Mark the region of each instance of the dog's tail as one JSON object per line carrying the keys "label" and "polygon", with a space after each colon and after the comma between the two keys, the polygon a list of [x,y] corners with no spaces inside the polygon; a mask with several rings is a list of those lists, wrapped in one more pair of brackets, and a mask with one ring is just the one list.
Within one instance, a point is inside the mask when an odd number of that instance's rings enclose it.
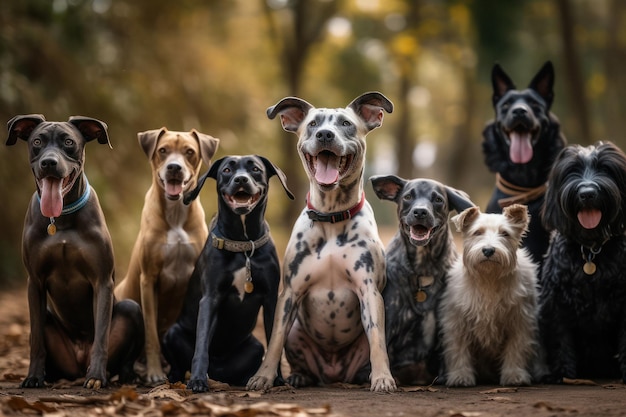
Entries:
{"label": "dog's tail", "polygon": [[197,198],[206,180],[209,176],[209,175],[209,170],[198,179],[198,183],[194,189],[185,195],[184,196],[183,201],[185,205],[189,205],[191,202]]}

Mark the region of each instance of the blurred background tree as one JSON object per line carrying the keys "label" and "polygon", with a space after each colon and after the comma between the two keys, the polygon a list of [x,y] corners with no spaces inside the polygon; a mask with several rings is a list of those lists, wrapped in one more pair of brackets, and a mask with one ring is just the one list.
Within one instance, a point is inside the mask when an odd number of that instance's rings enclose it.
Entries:
{"label": "blurred background tree", "polygon": [[[41,113],[49,120],[65,120],[72,115],[94,116],[108,123],[113,149],[88,145],[86,171],[99,195],[115,245],[117,275],[123,277],[138,228],[143,198],[151,180],[148,162],[137,143],[136,132],[165,126],[174,131],[196,129],[222,139],[217,155],[257,153],[268,157],[283,168],[298,199],[291,203],[274,183],[267,215],[281,252],[294,219],[303,207],[307,184],[295,148],[296,136],[282,131],[279,121],[268,121],[264,111],[284,96],[296,95],[319,107],[342,107],[364,91],[380,90],[395,103],[395,113],[385,116],[384,126],[368,137],[368,162],[365,175],[394,173],[406,177],[428,176],[469,192],[475,202],[484,207],[495,180],[483,164],[480,146],[483,125],[492,118],[490,70],[499,61],[519,87],[525,87],[546,59],[552,60],[557,71],[554,111],[560,118],[569,143],[587,144],[606,138],[625,148],[624,130],[626,29],[626,5],[621,0],[524,0],[509,2],[494,0],[213,0],[22,0],[0,3],[0,119],[7,121],[16,114]],[[25,274],[20,255],[21,230],[26,207],[34,189],[24,142],[0,151],[0,214],[4,222],[0,236],[0,285],[23,283]],[[394,204],[378,202],[367,183],[366,188],[382,229],[393,230],[396,222]],[[201,194],[208,218],[216,212],[215,189],[210,186]]]}

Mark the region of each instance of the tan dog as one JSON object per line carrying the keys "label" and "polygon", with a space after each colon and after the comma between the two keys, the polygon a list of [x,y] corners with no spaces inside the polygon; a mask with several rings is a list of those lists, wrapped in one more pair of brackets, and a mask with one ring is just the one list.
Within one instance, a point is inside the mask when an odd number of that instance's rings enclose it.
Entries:
{"label": "tan dog", "polygon": [[202,162],[209,166],[220,140],[193,130],[189,132],[173,132],[164,128],[138,133],[139,143],[151,162],[153,181],[145,197],[139,233],[133,249],[126,278],[117,285],[114,295],[119,299],[130,298],[140,303],[143,311],[146,337],[145,348],[147,364],[146,382],[152,385],[164,381],[166,377],[161,365],[160,350],[160,336],[174,323],[180,312],[191,273],[208,235],[204,211],[198,199],[187,205],[183,203],[183,194],[195,188]]}

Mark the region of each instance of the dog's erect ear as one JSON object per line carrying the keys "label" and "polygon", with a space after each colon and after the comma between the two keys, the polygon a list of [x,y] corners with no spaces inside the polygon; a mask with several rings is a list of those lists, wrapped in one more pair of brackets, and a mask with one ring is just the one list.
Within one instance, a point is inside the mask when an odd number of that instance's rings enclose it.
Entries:
{"label": "dog's erect ear", "polygon": [[151,159],[155,151],[158,140],[164,133],[169,130],[165,127],[161,127],[163,128],[139,132],[137,135],[139,143],[145,154]]}
{"label": "dog's erect ear", "polygon": [[18,138],[27,141],[36,126],[45,121],[45,117],[40,114],[30,114],[28,115],[18,115],[14,117],[7,122],[7,127],[9,135],[6,141],[6,145],[10,146],[15,144]]}
{"label": "dog's erect ear", "polygon": [[449,210],[454,210],[458,213],[460,213],[466,209],[470,208],[476,205],[471,201],[469,196],[466,192],[447,186],[445,186],[448,202]]}
{"label": "dog's erect ear", "polygon": [[462,232],[466,231],[469,226],[476,220],[480,213],[480,208],[473,206],[463,211],[451,219],[456,228],[457,232]]}
{"label": "dog's erect ear", "polygon": [[306,117],[309,111],[314,107],[306,101],[296,97],[286,97],[273,106],[269,107],[266,112],[269,119],[274,119],[276,115],[280,115],[280,119],[283,129],[287,131],[296,132],[302,122]]}
{"label": "dog's erect ear", "polygon": [[495,64],[492,69],[492,82],[493,90],[492,101],[494,108],[498,102],[507,91],[517,88],[515,85],[499,64]]}
{"label": "dog's erect ear", "polygon": [[262,161],[266,169],[268,179],[275,175],[277,176],[287,195],[292,201],[296,198],[287,186],[286,180],[286,176],[283,171],[266,158],[258,155],[254,155]]}
{"label": "dog's erect ear", "polygon": [[553,87],[555,77],[553,65],[551,61],[547,61],[538,72],[531,81],[528,88],[536,91],[546,102],[546,106],[549,110],[554,98]]}
{"label": "dog's erect ear", "polygon": [[195,136],[199,143],[200,147],[200,151],[202,160],[206,166],[210,167],[212,158],[215,154],[218,148],[219,144],[219,139],[209,135],[201,133],[194,129],[192,129],[190,133]]}
{"label": "dog's erect ear", "polygon": [[396,201],[396,200],[408,181],[395,175],[384,176],[380,175],[378,176],[373,176],[369,178],[372,184],[374,190],[379,199],[392,201]]}
{"label": "dog's erect ear", "polygon": [[382,94],[378,92],[367,92],[354,99],[347,107],[351,109],[365,122],[368,132],[382,125],[384,111],[388,113],[393,113],[393,103]]}
{"label": "dog's erect ear", "polygon": [[203,175],[199,177],[196,187],[184,196],[183,201],[184,205],[189,205],[192,201],[196,199],[204,185],[205,181],[209,178],[217,179],[218,172],[222,163],[227,157],[223,157],[213,162],[210,167]]}
{"label": "dog's erect ear", "polygon": [[111,148],[112,148],[107,131],[108,129],[107,124],[97,119],[80,116],[71,116],[68,121],[78,129],[87,143],[88,142],[97,138],[99,144],[107,144]]}
{"label": "dog's erect ear", "polygon": [[526,231],[529,225],[530,217],[527,206],[520,204],[512,204],[512,205],[505,207],[503,211],[504,216],[508,218],[510,222],[516,226],[520,232],[520,235],[523,235]]}

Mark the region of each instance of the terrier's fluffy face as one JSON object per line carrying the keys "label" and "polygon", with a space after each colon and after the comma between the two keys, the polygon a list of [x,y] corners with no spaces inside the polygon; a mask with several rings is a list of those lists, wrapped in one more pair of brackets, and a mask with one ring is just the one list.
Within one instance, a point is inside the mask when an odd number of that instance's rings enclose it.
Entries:
{"label": "terrier's fluffy face", "polygon": [[517,249],[521,246],[521,241],[528,227],[529,215],[526,206],[516,204],[505,208],[502,214],[493,214],[481,213],[477,206],[467,209],[452,219],[458,231],[462,232],[463,238],[463,263],[470,274],[477,277],[496,277],[509,274],[517,265]]}

